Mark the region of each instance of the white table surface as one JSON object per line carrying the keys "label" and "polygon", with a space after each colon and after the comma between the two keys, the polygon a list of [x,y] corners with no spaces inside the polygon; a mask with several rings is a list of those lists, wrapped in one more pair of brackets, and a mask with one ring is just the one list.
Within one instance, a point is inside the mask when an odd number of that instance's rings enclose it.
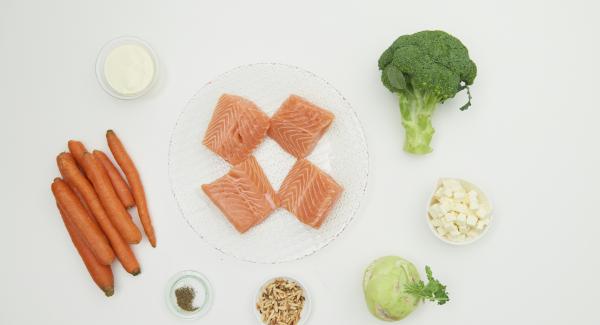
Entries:
{"label": "white table surface", "polygon": [[[563,324],[600,324],[597,308],[600,267],[600,185],[600,112],[598,90],[600,84],[598,3],[591,1],[300,1],[44,1],[0,0],[0,147],[2,151],[0,199],[2,210],[0,221],[0,324],[186,324],[169,313],[164,302],[164,284],[173,273],[190,267],[208,275],[217,293],[214,308],[198,324],[255,324],[251,301],[259,284],[271,275],[296,274],[309,285],[315,302],[310,324],[382,324],[366,310],[361,287],[362,270],[375,258],[389,253],[411,259],[420,269],[431,264],[435,275],[446,283],[452,299],[446,306],[424,305],[401,323],[408,324]],[[180,216],[170,189],[166,165],[170,133],[184,103],[207,81],[230,68],[253,62],[283,62],[306,68],[331,82],[350,100],[364,125],[371,158],[369,189],[357,217],[340,238],[315,255],[296,262],[278,265],[249,264],[224,256],[200,240]],[[71,138],[81,139],[90,147],[105,149],[104,131],[109,128],[117,130],[139,166],[147,190],[159,245],[153,250],[146,241],[134,248],[144,270],[136,279],[115,266],[116,295],[107,300],[93,284],[70,243],[48,188],[56,174],[55,157]],[[473,106],[468,112],[458,112],[465,94],[441,106],[435,115],[434,153],[420,158],[402,152],[403,134],[396,99],[380,83],[376,62],[381,52],[399,35],[424,29],[443,29],[461,38],[480,69],[473,90]],[[481,186],[495,203],[495,221],[486,237],[470,247],[451,247],[434,238],[423,219],[424,206],[435,180],[441,176],[463,177]],[[136,35],[150,42],[159,55],[163,69],[159,85],[150,95],[135,101],[119,101],[105,94],[95,80],[94,61],[103,43],[119,35]]]}

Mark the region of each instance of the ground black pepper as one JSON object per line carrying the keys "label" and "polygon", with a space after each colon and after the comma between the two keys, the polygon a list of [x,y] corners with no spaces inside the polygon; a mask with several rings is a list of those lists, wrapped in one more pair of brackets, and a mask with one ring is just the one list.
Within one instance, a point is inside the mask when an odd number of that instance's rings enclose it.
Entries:
{"label": "ground black pepper", "polygon": [[176,297],[178,306],[182,309],[190,312],[195,311],[199,308],[192,305],[196,294],[194,288],[186,286],[175,289],[175,293]]}

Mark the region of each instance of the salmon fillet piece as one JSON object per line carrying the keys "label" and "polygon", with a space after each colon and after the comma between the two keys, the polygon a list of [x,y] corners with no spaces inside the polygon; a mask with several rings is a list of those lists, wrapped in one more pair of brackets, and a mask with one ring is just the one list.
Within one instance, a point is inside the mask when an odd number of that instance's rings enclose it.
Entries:
{"label": "salmon fillet piece", "polygon": [[281,201],[281,206],[292,213],[302,222],[314,228],[319,228],[328,215],[335,203],[339,198],[343,189],[333,178],[305,159],[302,159],[297,161],[282,183],[279,193],[279,197]]}
{"label": "salmon fillet piece", "polygon": [[232,167],[228,173],[220,178],[209,184],[202,185],[202,189],[209,198],[220,210],[237,231],[243,233],[264,220],[273,211],[279,206],[279,201],[276,194],[259,164],[252,154],[250,157],[238,164]]}
{"label": "salmon fillet piece", "polygon": [[281,106],[271,119],[271,124],[267,134],[272,138],[286,151],[299,159],[304,158],[310,154],[318,142],[329,127],[334,119],[334,115],[330,112],[313,104],[300,96],[295,95],[291,95]]}
{"label": "salmon fillet piece", "polygon": [[239,96],[228,94],[223,94],[218,101],[207,129],[203,140],[203,144],[215,153],[233,165],[237,164],[246,159],[252,152],[264,139],[270,125],[269,118],[258,106],[251,101]]}

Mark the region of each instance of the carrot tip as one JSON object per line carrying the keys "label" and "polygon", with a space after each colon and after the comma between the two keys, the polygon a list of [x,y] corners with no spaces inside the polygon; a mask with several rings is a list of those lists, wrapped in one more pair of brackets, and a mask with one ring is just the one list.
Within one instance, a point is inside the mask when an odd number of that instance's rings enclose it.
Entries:
{"label": "carrot tip", "polygon": [[135,245],[140,244],[141,240],[141,237],[140,239],[131,240],[127,241],[130,245]]}
{"label": "carrot tip", "polygon": [[137,269],[133,271],[130,273],[134,276],[138,276],[137,275],[141,274],[141,270],[139,269]]}
{"label": "carrot tip", "polygon": [[105,288],[102,288],[103,291],[107,297],[109,297],[113,295],[114,293],[114,287],[109,287]]}
{"label": "carrot tip", "polygon": [[115,132],[111,129],[110,129],[106,131],[107,134],[111,134]]}

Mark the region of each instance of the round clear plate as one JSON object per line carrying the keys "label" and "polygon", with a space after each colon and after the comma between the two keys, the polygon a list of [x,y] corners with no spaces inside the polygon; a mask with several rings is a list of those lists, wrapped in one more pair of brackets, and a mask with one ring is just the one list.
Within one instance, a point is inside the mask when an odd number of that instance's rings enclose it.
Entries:
{"label": "round clear plate", "polygon": [[[315,253],[340,235],[356,214],[366,190],[368,174],[368,153],[365,138],[358,117],[347,100],[327,82],[314,74],[296,67],[280,64],[260,63],[235,68],[205,85],[188,103],[181,114],[172,133],[169,155],[169,173],[173,194],[184,218],[195,232],[209,244],[224,253],[249,262],[274,263],[296,260]],[[227,173],[230,167],[225,161],[202,145],[202,140],[217,100],[224,93],[240,95],[253,101],[271,117],[282,102],[291,94],[299,95],[335,114],[335,120],[308,159],[335,178],[345,190],[320,229],[314,229],[301,223],[290,212],[279,208],[262,223],[254,227],[244,234],[239,234],[201,190],[201,185],[211,182]],[[267,137],[254,153],[276,191],[296,160],[284,151],[275,141]]]}

